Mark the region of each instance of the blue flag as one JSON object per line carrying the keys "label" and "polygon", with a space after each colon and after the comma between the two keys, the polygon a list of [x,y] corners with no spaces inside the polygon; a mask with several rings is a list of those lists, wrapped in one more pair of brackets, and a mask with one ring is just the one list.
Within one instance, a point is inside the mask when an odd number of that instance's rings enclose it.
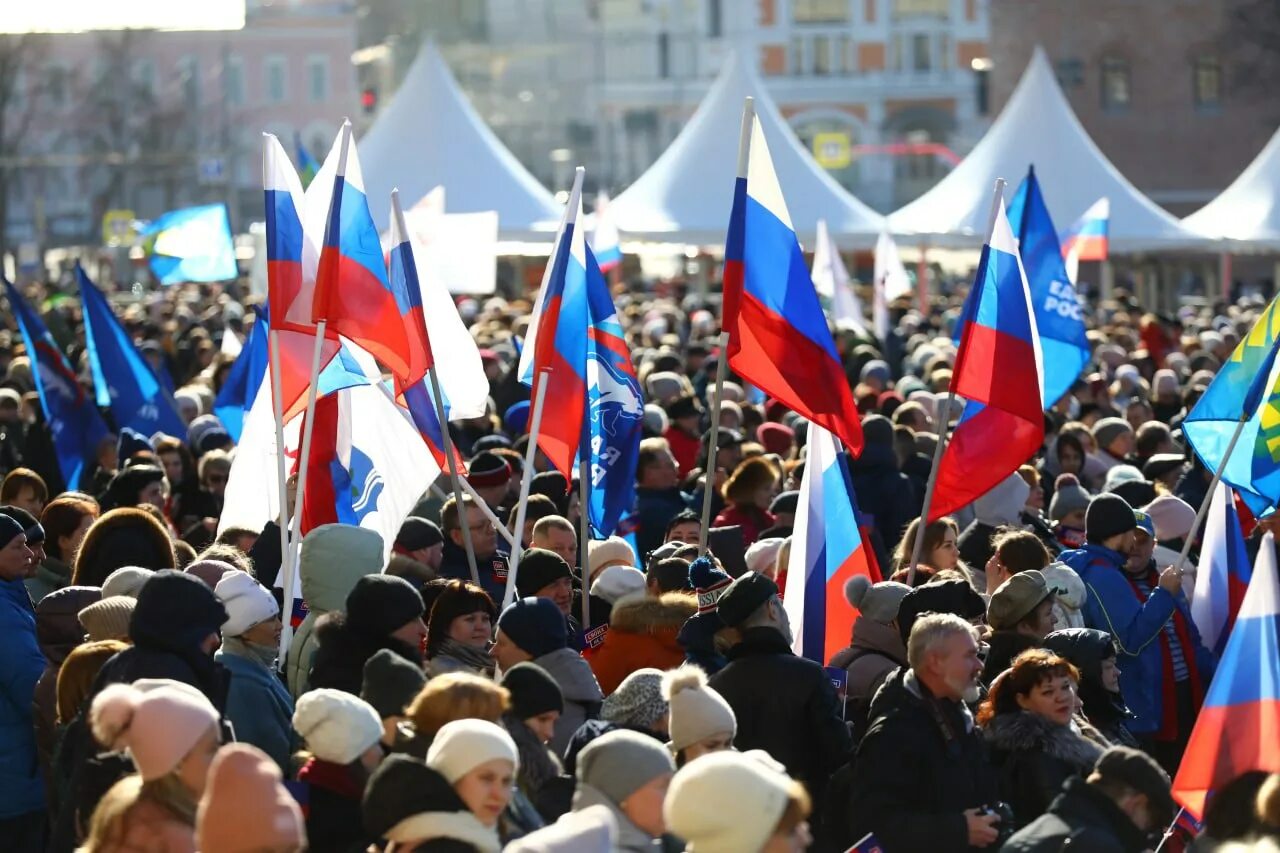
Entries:
{"label": "blue flag", "polygon": [[265,303],[258,308],[257,318],[250,330],[247,341],[231,367],[213,405],[213,413],[222,423],[233,440],[238,443],[243,429],[244,419],[252,405],[262,382],[267,373],[269,324],[268,307]]}
{"label": "blue flag", "polygon": [[294,137],[299,180],[304,190],[306,189],[319,171],[321,166],[306,148],[299,133],[295,132]]}
{"label": "blue flag", "polygon": [[141,232],[148,246],[149,262],[152,271],[162,285],[186,282],[212,282],[234,280],[238,274],[228,210],[226,204],[219,203],[176,210],[163,214]]}
{"label": "blue flag", "polygon": [[1090,358],[1090,347],[1078,297],[1066,271],[1058,238],[1032,166],[1010,202],[1008,216],[1016,237],[1027,278],[1040,337],[1044,366],[1044,407],[1049,408],[1068,392]]}
{"label": "blue flag", "polygon": [[586,251],[588,312],[589,316],[586,369],[587,395],[582,452],[587,455],[591,476],[589,499],[589,518],[594,536],[602,538],[613,535],[635,502],[635,478],[642,428],[644,406],[639,384],[607,284],[589,247]]}
{"label": "blue flag", "polygon": [[178,437],[186,436],[186,428],[170,396],[165,391],[115,316],[106,298],[77,263],[76,274],[81,293],[87,351],[95,388],[98,406],[109,407],[117,429],[129,427],[146,436],[159,432]]}
{"label": "blue flag", "polygon": [[67,489],[80,489],[87,462],[96,458],[98,446],[108,434],[108,430],[93,401],[81,386],[73,369],[39,316],[6,279],[2,281],[31,365],[32,374],[46,423],[52,437],[61,473]]}

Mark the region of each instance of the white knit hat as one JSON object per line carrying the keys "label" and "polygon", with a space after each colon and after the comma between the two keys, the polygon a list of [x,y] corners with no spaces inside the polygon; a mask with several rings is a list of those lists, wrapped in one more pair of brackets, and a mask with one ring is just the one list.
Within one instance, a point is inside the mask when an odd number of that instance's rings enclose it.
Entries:
{"label": "white knit hat", "polygon": [[646,588],[646,576],[639,569],[628,566],[613,565],[602,570],[590,587],[590,594],[603,599],[611,605],[615,604],[623,597],[634,594],[643,594]]}
{"label": "white knit hat", "polygon": [[612,536],[603,540],[593,540],[588,543],[588,578],[594,580],[598,571],[603,567],[611,565],[636,566],[636,556],[631,547],[623,538]]}
{"label": "white knit hat", "polygon": [[294,729],[303,737],[309,750],[319,759],[337,764],[350,764],[380,740],[383,734],[383,725],[378,713],[368,703],[349,693],[337,689],[321,688],[306,693],[298,699],[292,721]]}
{"label": "white knit hat", "polygon": [[500,725],[484,720],[468,718],[449,722],[438,731],[427,753],[426,764],[441,774],[452,784],[475,768],[492,760],[508,760],[513,766],[513,770],[518,769],[518,756],[516,747],[510,735]]}
{"label": "white knit hat", "polygon": [[512,842],[505,849],[505,853],[612,853],[616,848],[618,830],[617,821],[612,810],[606,805],[592,805],[576,811],[567,812],[554,823],[530,833]]}
{"label": "white knit hat", "polygon": [[102,599],[114,596],[127,596],[136,599],[143,584],[155,573],[151,569],[131,566],[126,566],[117,569],[107,576],[102,585]]}
{"label": "white knit hat", "polygon": [[233,571],[228,573],[216,584],[215,593],[222,602],[228,615],[221,628],[223,637],[238,637],[254,626],[279,615],[279,608],[272,594],[245,572]]}
{"label": "white knit hat", "polygon": [[771,569],[775,566],[777,555],[785,540],[784,538],[771,537],[757,540],[748,547],[744,558],[748,570],[762,574],[771,574]]}
{"label": "white knit hat", "polygon": [[785,809],[791,786],[790,778],[768,768],[761,762],[737,752],[725,751],[703,756],[688,764],[676,774],[664,800],[664,814],[669,831],[685,840],[689,853],[738,853],[760,850],[772,835]]}
{"label": "white knit hat", "polygon": [[730,705],[718,692],[708,686],[706,674],[699,667],[686,665],[667,673],[663,683],[663,694],[670,704],[670,748],[676,752],[718,734],[726,734],[732,737],[736,734],[736,717]]}

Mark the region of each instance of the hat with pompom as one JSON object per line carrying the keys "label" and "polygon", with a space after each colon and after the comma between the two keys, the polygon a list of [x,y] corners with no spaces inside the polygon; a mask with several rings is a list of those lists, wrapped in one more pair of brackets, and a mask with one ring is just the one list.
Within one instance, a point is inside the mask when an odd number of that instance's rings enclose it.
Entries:
{"label": "hat with pompom", "polygon": [[663,682],[663,694],[670,706],[670,747],[675,752],[719,734],[735,736],[737,728],[736,717],[729,703],[716,691],[708,686],[706,674],[696,666],[686,665],[665,674]]}
{"label": "hat with pompom", "polygon": [[889,581],[874,583],[866,575],[855,575],[845,583],[844,592],[848,602],[864,616],[872,621],[887,625],[897,618],[899,606],[902,600],[912,589],[905,584]]}
{"label": "hat with pompom", "polygon": [[219,719],[218,711],[204,694],[187,684],[167,679],[155,679],[133,684],[110,684],[94,698],[90,710],[90,722],[93,735],[100,744],[113,751],[127,750],[144,782],[161,778],[174,771],[182,760],[208,732],[216,729]]}

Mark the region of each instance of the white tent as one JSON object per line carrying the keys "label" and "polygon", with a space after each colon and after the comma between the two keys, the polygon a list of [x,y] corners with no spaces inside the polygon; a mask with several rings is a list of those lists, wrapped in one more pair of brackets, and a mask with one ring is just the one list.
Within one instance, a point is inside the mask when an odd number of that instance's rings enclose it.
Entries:
{"label": "white tent", "polygon": [[1210,203],[1183,220],[1183,226],[1211,238],[1245,242],[1251,245],[1231,248],[1280,249],[1280,129],[1238,178]]}
{"label": "white tent", "polygon": [[1060,89],[1045,53],[1037,46],[1028,67],[1005,107],[981,140],[952,172],[919,198],[889,216],[890,231],[898,235],[925,235],[944,245],[971,244],[984,240],[995,178],[1004,178],[1009,184],[1008,199],[1033,163],[1054,223],[1064,229],[1100,197],[1109,197],[1111,206],[1109,237],[1111,250],[1138,250],[1197,245],[1205,242],[1135,188],[1104,155],[1083,128]]}
{"label": "white tent", "polygon": [[467,100],[434,44],[426,41],[390,102],[358,145],[371,212],[380,231],[388,226],[390,191],[398,186],[407,207],[413,204],[438,185],[446,189],[451,214],[497,210],[500,232],[507,240],[554,232],[563,208],[494,135]]}
{"label": "white tent", "polygon": [[742,109],[746,96],[755,97],[755,106],[791,217],[802,240],[811,245],[819,219],[825,219],[836,243],[873,245],[884,218],[848,193],[810,157],[782,117],[758,76],[736,53],[728,56],[718,77],[681,133],[646,172],[610,203],[610,210],[624,239],[634,238],[706,244],[723,244],[733,201]]}

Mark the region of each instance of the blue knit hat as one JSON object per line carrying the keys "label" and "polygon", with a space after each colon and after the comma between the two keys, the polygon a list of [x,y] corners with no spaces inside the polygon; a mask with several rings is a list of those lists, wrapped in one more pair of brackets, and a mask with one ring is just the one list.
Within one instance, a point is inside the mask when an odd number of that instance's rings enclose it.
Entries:
{"label": "blue knit hat", "polygon": [[511,435],[517,436],[525,434],[530,412],[530,402],[526,400],[515,403],[507,409],[503,417],[504,430]]}
{"label": "blue knit hat", "polygon": [[498,631],[505,635],[518,647],[535,659],[567,646],[567,628],[565,619],[559,608],[550,599],[527,597],[515,601],[504,610],[498,620]]}
{"label": "blue knit hat", "polygon": [[699,613],[716,610],[719,599],[732,582],[733,578],[721,569],[709,557],[703,556],[693,561],[689,567],[689,580],[697,595]]}

